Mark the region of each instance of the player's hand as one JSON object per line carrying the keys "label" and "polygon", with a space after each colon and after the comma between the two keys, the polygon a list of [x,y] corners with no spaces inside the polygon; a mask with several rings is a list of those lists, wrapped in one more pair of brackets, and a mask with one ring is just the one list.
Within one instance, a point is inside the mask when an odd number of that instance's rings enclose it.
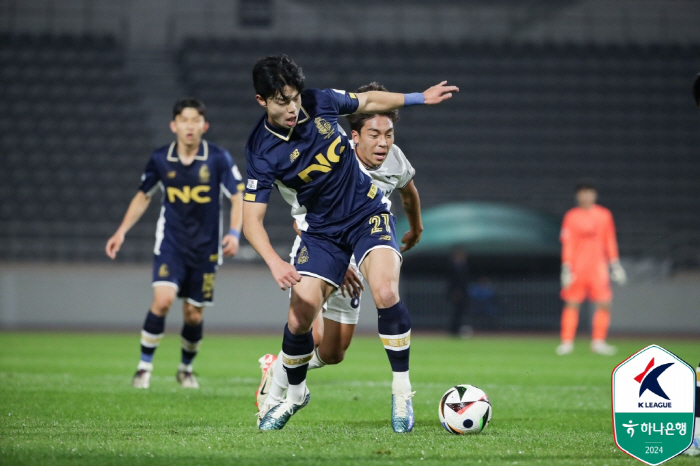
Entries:
{"label": "player's hand", "polygon": [[297,271],[293,265],[280,259],[278,261],[269,266],[273,277],[282,290],[285,290],[298,283],[301,281],[302,277]]}
{"label": "player's hand", "polygon": [[340,287],[341,293],[343,297],[359,297],[364,289],[364,286],[361,278],[354,267],[350,265],[347,270],[343,281]]}
{"label": "player's hand", "polygon": [[402,245],[400,249],[402,253],[411,249],[419,243],[422,232],[418,232],[410,230],[404,234],[401,240]]}
{"label": "player's hand", "polygon": [[222,251],[225,257],[233,257],[238,252],[239,246],[239,240],[236,236],[232,235],[225,235],[222,241],[222,247],[223,247]]}
{"label": "player's hand", "polygon": [[424,96],[424,104],[428,105],[437,104],[443,101],[451,98],[453,93],[459,92],[459,87],[451,85],[446,85],[447,81],[443,81],[436,85],[431,87],[423,92]]}
{"label": "player's hand", "polygon": [[561,279],[561,287],[565,289],[569,287],[573,283],[574,279],[574,275],[570,268],[567,264],[563,264],[561,270],[560,281]]}
{"label": "player's hand", "polygon": [[621,265],[619,261],[615,261],[610,264],[611,272],[610,276],[611,280],[622,286],[627,283],[627,277],[626,273],[624,269]]}
{"label": "player's hand", "polygon": [[105,250],[108,257],[115,259],[117,254],[121,247],[125,239],[125,235],[117,231],[108,241]]}

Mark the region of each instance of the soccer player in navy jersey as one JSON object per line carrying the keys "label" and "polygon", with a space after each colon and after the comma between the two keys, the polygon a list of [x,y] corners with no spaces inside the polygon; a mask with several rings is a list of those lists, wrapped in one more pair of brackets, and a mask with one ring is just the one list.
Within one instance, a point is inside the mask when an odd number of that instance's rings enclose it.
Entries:
{"label": "soccer player in navy jersey", "polygon": [[[253,78],[257,101],[266,111],[254,128],[246,144],[247,180],[243,211],[245,236],[267,263],[276,282],[283,290],[292,287],[289,313],[282,343],[282,357],[289,384],[284,400],[267,400],[259,413],[259,429],[264,430],[282,429],[294,413],[309,403],[310,395],[305,382],[308,365],[314,350],[312,325],[324,302],[342,282],[353,254],[371,290],[378,312],[378,326],[394,375],[392,386],[392,427],[397,432],[411,431],[414,423],[409,369],[410,321],[408,310],[399,298],[398,285],[401,259],[392,217],[384,201],[384,194],[359,167],[347,137],[339,132],[338,117],[345,114],[388,112],[403,106],[418,104],[437,104],[451,97],[459,89],[443,82],[421,93],[403,94],[375,91],[357,94],[336,90],[304,89],[304,77],[301,69],[286,55],[273,55],[260,60],[254,67]],[[269,197],[274,185],[288,202],[306,210],[306,227],[301,236],[301,244],[293,265],[282,259],[273,249],[263,224]]]}
{"label": "soccer player in navy jersey", "polygon": [[[196,99],[182,99],[176,102],[170,127],[177,141],[153,151],[141,179],[140,189],[132,200],[121,224],[106,246],[106,254],[114,260],[124,241],[126,234],[145,212],[154,193],[159,189],[163,191],[162,207],[157,225],[153,267],[153,281],[154,299],[145,319],[141,334],[141,356],[132,383],[135,388],[148,388],[153,367],[152,358],[164,334],[165,318],[176,296],[183,299],[184,322],[181,334],[182,338],[181,361],[175,378],[184,388],[200,388],[193,374],[192,365],[202,339],[202,313],[204,306],[212,305],[216,270],[223,260],[223,256],[232,257],[237,253],[242,220],[242,193],[244,186],[239,170],[226,150],[201,138],[210,125],[205,119],[206,109],[203,103]],[[231,200],[230,225],[222,240],[223,222],[221,207],[223,195]]]}

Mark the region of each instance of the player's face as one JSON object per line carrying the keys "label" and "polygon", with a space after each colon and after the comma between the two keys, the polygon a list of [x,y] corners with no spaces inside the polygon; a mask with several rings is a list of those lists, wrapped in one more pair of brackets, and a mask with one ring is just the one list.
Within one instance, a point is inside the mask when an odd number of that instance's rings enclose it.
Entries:
{"label": "player's face", "polygon": [[183,109],[181,113],[176,116],[174,120],[170,122],[170,127],[173,133],[177,135],[178,144],[189,145],[199,145],[203,135],[207,130],[209,126],[204,117],[196,109],[187,107]]}
{"label": "player's face", "polygon": [[596,190],[592,189],[582,189],[577,192],[576,196],[579,206],[585,209],[589,208],[594,205],[597,199],[597,194]]}
{"label": "player's face", "polygon": [[374,168],[381,166],[385,161],[394,142],[394,128],[392,120],[385,116],[378,115],[373,118],[366,121],[360,132],[352,131],[352,137],[355,144],[356,154],[365,165]]}
{"label": "player's face", "polygon": [[283,94],[279,94],[272,98],[264,99],[259,95],[256,95],[256,99],[260,105],[266,108],[269,123],[275,126],[286,129],[294,127],[297,123],[299,114],[301,107],[301,97],[300,92],[290,86],[285,86],[283,90]]}

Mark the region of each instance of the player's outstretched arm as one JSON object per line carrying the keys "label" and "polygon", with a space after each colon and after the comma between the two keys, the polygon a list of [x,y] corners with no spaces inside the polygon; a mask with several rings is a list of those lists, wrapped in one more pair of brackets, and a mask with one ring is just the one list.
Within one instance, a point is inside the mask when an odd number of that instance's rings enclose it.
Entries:
{"label": "player's outstretched arm", "polygon": [[357,94],[359,105],[355,113],[365,113],[369,114],[390,111],[405,106],[421,104],[432,105],[437,104],[452,97],[453,93],[459,92],[458,86],[448,85],[446,80],[440,83],[431,87],[422,93],[404,94],[378,91],[371,91]]}
{"label": "player's outstretched arm", "polygon": [[267,205],[262,203],[244,202],[243,209],[243,230],[246,237],[256,251],[260,254],[267,264],[275,280],[282,290],[285,290],[301,280],[301,276],[291,264],[281,259],[272,246],[263,224],[263,220],[266,212]]}
{"label": "player's outstretched arm", "polygon": [[423,228],[421,217],[420,197],[413,181],[410,181],[405,187],[399,190],[403,208],[409,223],[409,231],[404,234],[401,240],[402,244],[401,249],[401,253],[409,250],[419,243]]}
{"label": "player's outstretched arm", "polygon": [[106,247],[106,253],[111,259],[115,259],[118,252],[123,244],[126,234],[141,217],[150,203],[151,198],[142,191],[138,191],[130,203],[126,213],[121,224],[115,233],[108,241]]}
{"label": "player's outstretched arm", "polygon": [[242,216],[243,196],[241,192],[238,192],[230,197],[231,204],[230,219],[230,231],[223,237],[222,242],[223,247],[222,251],[225,257],[233,257],[238,251],[240,234],[242,226]]}

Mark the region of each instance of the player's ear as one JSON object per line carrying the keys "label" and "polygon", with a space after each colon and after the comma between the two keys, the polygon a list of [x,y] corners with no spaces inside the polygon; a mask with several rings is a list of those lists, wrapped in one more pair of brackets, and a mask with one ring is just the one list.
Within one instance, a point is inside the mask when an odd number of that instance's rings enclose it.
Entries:
{"label": "player's ear", "polygon": [[256,100],[262,107],[267,108],[267,104],[265,99],[264,99],[258,94],[257,93],[255,97],[256,99]]}
{"label": "player's ear", "polygon": [[177,128],[174,120],[171,120],[170,124],[170,128],[173,133],[177,133]]}
{"label": "player's ear", "polygon": [[207,121],[205,121],[203,130],[203,134],[207,132],[209,128],[209,122]]}
{"label": "player's ear", "polygon": [[351,133],[352,139],[355,144],[356,144],[359,142],[360,136],[359,132],[355,131],[357,130],[352,130]]}

